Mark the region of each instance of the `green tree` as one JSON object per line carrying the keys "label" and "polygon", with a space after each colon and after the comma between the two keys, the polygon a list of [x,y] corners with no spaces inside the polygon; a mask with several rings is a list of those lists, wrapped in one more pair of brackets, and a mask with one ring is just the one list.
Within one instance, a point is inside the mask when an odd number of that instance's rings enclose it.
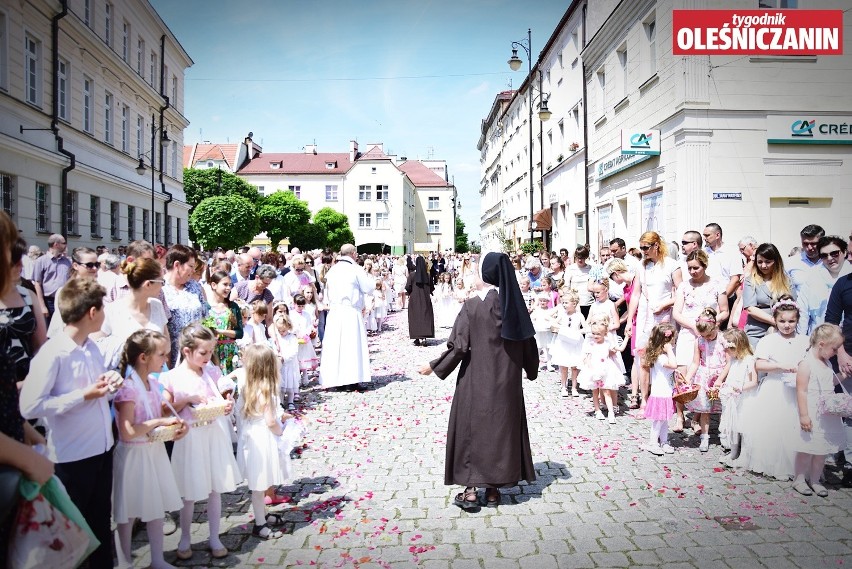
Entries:
{"label": "green tree", "polygon": [[465,225],[460,216],[456,215],[455,222],[455,251],[458,253],[465,253],[470,251],[468,240],[468,236],[465,231]]}
{"label": "green tree", "polygon": [[228,249],[235,249],[250,242],[258,232],[258,218],[254,204],[247,199],[238,195],[208,197],[201,201],[193,210],[189,218],[189,226],[195,236],[194,241],[198,243],[205,249],[212,249],[218,246]]}
{"label": "green tree", "polygon": [[[251,185],[243,179],[227,171],[215,169],[184,169],[183,182],[187,203],[193,208],[206,198],[216,196],[222,196],[235,194],[247,199],[257,207],[262,198],[256,187]],[[221,184],[218,182],[221,175]]]}
{"label": "green tree", "polygon": [[300,227],[308,224],[310,220],[310,212],[307,203],[297,198],[292,191],[278,191],[263,199],[258,211],[260,229],[266,232],[274,247],[281,239],[292,237]]}
{"label": "green tree", "polygon": [[349,224],[347,216],[329,207],[325,207],[316,212],[313,219],[313,224],[322,227],[326,234],[326,246],[334,251],[338,251],[343,244],[349,243],[354,244],[355,238]]}
{"label": "green tree", "polygon": [[326,246],[327,240],[327,235],[324,227],[313,223],[307,223],[296,227],[289,237],[291,247],[297,247],[303,251],[318,249],[322,249]]}

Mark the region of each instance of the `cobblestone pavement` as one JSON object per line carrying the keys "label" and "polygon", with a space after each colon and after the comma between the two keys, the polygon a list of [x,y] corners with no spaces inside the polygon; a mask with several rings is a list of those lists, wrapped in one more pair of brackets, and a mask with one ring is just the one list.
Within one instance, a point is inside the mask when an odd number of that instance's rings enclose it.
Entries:
{"label": "cobblestone pavement", "polygon": [[[427,347],[414,347],[408,337],[405,311],[390,315],[387,331],[370,339],[374,384],[365,393],[331,392],[315,389],[303,393],[304,417],[308,430],[301,458],[295,461],[297,480],[285,488],[291,502],[272,508],[287,519],[284,538],[265,542],[251,536],[252,519],[249,494],[244,486],[224,497],[222,540],[233,553],[223,560],[212,560],[208,552],[205,504],[199,502],[193,531],[193,559],[176,563],[174,553],[179,532],[166,538],[166,558],[180,566],[252,567],[297,566],[381,568],[412,567],[465,569],[625,567],[712,568],[769,567],[773,569],[852,566],[852,490],[841,488],[834,472],[827,471],[829,498],[803,497],[791,491],[789,483],[721,468],[718,439],[711,439],[710,453],[698,453],[698,438],[673,436],[676,453],[658,458],[638,449],[647,432],[647,423],[623,407],[614,426],[589,415],[590,400],[559,397],[558,373],[542,373],[537,381],[525,381],[525,396],[537,481],[504,491],[500,508],[465,512],[450,504],[457,487],[443,486],[444,444],[454,376],[445,381],[416,374],[416,367],[441,352],[449,330],[440,328]],[[148,564],[148,546],[143,528],[133,544],[137,567]]]}

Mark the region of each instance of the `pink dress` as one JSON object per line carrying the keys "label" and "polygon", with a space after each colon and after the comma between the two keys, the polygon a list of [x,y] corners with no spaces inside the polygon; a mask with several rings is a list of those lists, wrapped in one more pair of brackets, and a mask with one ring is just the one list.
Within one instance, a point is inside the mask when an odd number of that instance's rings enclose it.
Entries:
{"label": "pink dress", "polygon": [[674,413],[674,403],[672,398],[673,390],[673,385],[672,370],[663,366],[664,363],[669,363],[667,354],[661,354],[657,359],[650,371],[650,394],[644,410],[644,417],[649,420],[660,421],[664,420],[668,421]]}
{"label": "pink dress", "polygon": [[700,336],[697,340],[700,360],[698,368],[693,379],[693,383],[699,385],[700,389],[697,397],[685,406],[690,411],[700,413],[710,413],[717,414],[722,412],[722,405],[720,399],[710,400],[707,394],[707,389],[713,386],[727,363],[727,357],[721,333],[717,333],[717,337],[712,340],[706,340]]}
{"label": "pink dress", "polygon": [[610,336],[606,336],[602,343],[596,343],[590,337],[585,340],[582,348],[584,360],[588,357],[589,364],[582,368],[578,376],[578,386],[583,389],[618,389],[624,382],[620,353],[610,353],[611,348],[614,347]]}

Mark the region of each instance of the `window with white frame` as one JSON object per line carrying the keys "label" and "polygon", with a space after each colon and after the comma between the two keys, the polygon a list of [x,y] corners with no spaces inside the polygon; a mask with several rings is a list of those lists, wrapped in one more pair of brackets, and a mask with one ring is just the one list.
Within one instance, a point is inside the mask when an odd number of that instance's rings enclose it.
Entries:
{"label": "window with white frame", "polygon": [[656,31],[656,24],[655,13],[653,13],[643,22],[643,26],[646,40],[645,45],[644,64],[645,68],[644,78],[649,77],[656,73],[657,69]]}
{"label": "window with white frame", "polygon": [[170,104],[174,107],[177,108],[178,79],[177,75],[172,75],[172,83]]}
{"label": "window with white frame", "polygon": [[149,210],[143,208],[142,213],[142,232],[144,240],[150,241],[150,214]]}
{"label": "window with white frame", "polygon": [[288,191],[292,192],[298,199],[299,197],[300,199],[301,189],[300,185],[288,185]]}
{"label": "window with white frame", "polygon": [[66,193],[65,209],[64,213],[65,217],[66,230],[69,235],[79,235],[78,218],[78,192],[71,190],[67,190]]}
{"label": "window with white frame", "polygon": [[144,64],[145,46],[145,42],[143,38],[139,37],[137,41],[136,68],[137,74],[144,78]]}
{"label": "window with white frame", "polygon": [[371,213],[359,213],[359,228],[371,228]]}
{"label": "window with white frame", "polygon": [[178,148],[178,144],[171,144],[171,170],[173,178],[177,178],[178,170],[178,160],[177,156]]}
{"label": "window with white frame", "polygon": [[96,238],[101,237],[100,232],[100,196],[90,195],[90,216],[89,220],[90,228],[90,236]]}
{"label": "window with white frame", "polygon": [[5,13],[0,12],[0,89],[7,89],[8,63],[8,49],[7,45],[8,39],[7,22]]}
{"label": "window with white frame", "polygon": [[440,202],[439,197],[431,196],[433,197],[428,197],[427,206],[427,210],[440,210]]}
{"label": "window with white frame", "polygon": [[107,45],[111,47],[112,45],[112,29],[113,7],[108,1],[105,5],[104,20],[104,40]]}
{"label": "window with white frame", "polygon": [[154,241],[157,243],[162,243],[161,237],[162,235],[162,212],[155,212],[154,219],[155,228],[154,231]]}
{"label": "window with white frame", "polygon": [[158,75],[158,57],[155,51],[151,51],[150,56],[150,79],[149,83],[154,89],[158,89],[157,77]]}
{"label": "window with white frame", "polygon": [[167,247],[173,244],[171,240],[171,236],[172,216],[166,214],[165,219],[165,224],[164,243]]}
{"label": "window with white frame", "polygon": [[389,198],[389,191],[387,185],[378,185],[376,188],[376,201],[387,201]]}
{"label": "window with white frame", "polygon": [[115,201],[110,201],[110,238],[114,240],[120,239],[120,220],[119,203]]}
{"label": "window with white frame", "polygon": [[144,138],[144,119],[141,115],[137,115],[136,128],[136,142],[137,156],[142,156],[143,152]]}
{"label": "window with white frame", "polygon": [[104,99],[104,141],[109,144],[113,144],[113,96],[110,92],[105,92]]}
{"label": "window with white frame", "polygon": [[597,100],[597,109],[596,118],[600,118],[606,114],[607,103],[606,92],[606,75],[605,68],[601,67],[596,73],[597,84],[596,88]]}
{"label": "window with white frame", "polygon": [[159,89],[160,93],[164,95],[168,95],[168,81],[170,76],[169,73],[169,69],[167,65],[165,65],[165,60],[164,58],[162,68],[163,66],[163,73],[160,75],[158,71],[158,78],[161,78],[162,82]]}
{"label": "window with white frame", "polygon": [[0,173],[0,194],[2,197],[2,209],[14,220],[16,216],[15,213],[15,180],[10,174],[4,173]]}
{"label": "window with white frame", "polygon": [[92,113],[93,109],[93,99],[94,87],[93,80],[87,77],[84,77],[83,82],[83,108],[82,125],[85,132],[92,134],[93,132],[93,117]]}
{"label": "window with white frame", "polygon": [[83,0],[83,21],[86,26],[91,26],[91,0]]}
{"label": "window with white frame", "polygon": [[265,186],[261,185],[257,186],[257,191],[262,195],[264,195],[265,191]]}
{"label": "window with white frame", "polygon": [[359,188],[359,201],[371,201],[372,186],[362,185]]}
{"label": "window with white frame", "polygon": [[129,63],[129,59],[130,55],[129,52],[130,48],[131,28],[130,24],[124,19],[122,26],[122,49],[121,51],[122,59],[125,63]]}
{"label": "window with white frame", "polygon": [[46,233],[50,231],[50,195],[49,186],[45,184],[36,182],[36,231],[42,233]]}
{"label": "window with white frame", "polygon": [[427,229],[428,233],[440,233],[440,220],[430,219],[428,223]]}
{"label": "window with white frame", "polygon": [[135,226],[136,228],[135,207],[128,204],[127,208],[128,228],[128,241],[132,241],[136,239]]}
{"label": "window with white frame", "polygon": [[121,150],[126,153],[130,152],[129,143],[129,124],[130,116],[129,118],[130,110],[128,105],[122,105],[121,110]]}
{"label": "window with white frame", "polygon": [[387,212],[376,212],[376,229],[389,229],[389,218]]}
{"label": "window with white frame", "polygon": [[617,80],[615,102],[616,104],[626,97],[628,93],[628,88],[627,84],[628,78],[628,54],[626,44],[623,44],[616,52],[618,68],[617,69]]}
{"label": "window with white frame", "polygon": [[41,42],[29,34],[25,34],[25,87],[26,101],[31,104],[40,106],[42,101],[42,73],[41,50]]}
{"label": "window with white frame", "polygon": [[338,185],[325,185],[325,201],[338,201]]}
{"label": "window with white frame", "polygon": [[61,120],[69,121],[68,102],[69,91],[68,93],[69,77],[68,78],[69,69],[69,63],[65,60],[59,57],[57,71],[58,76],[57,87],[57,91],[58,115]]}
{"label": "window with white frame", "polygon": [[176,218],[176,230],[175,243],[181,243],[182,241],[182,221],[180,217]]}

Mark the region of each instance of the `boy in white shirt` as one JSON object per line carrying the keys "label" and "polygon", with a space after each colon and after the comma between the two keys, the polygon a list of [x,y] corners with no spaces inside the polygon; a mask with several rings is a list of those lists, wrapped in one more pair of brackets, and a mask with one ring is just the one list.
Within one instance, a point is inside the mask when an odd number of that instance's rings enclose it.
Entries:
{"label": "boy in white shirt", "polygon": [[43,419],[47,429],[47,458],[56,463],[55,472],[101,543],[89,558],[91,568],[112,567],[112,553],[110,523],[112,486],[113,434],[107,394],[116,390],[122,379],[116,372],[107,372],[101,353],[89,335],[100,330],[104,321],[103,301],[106,291],[95,279],[77,277],[68,281],[57,296],[56,306],[65,325],[63,331],[47,341],[33,359],[20,395],[21,414],[27,419]]}

